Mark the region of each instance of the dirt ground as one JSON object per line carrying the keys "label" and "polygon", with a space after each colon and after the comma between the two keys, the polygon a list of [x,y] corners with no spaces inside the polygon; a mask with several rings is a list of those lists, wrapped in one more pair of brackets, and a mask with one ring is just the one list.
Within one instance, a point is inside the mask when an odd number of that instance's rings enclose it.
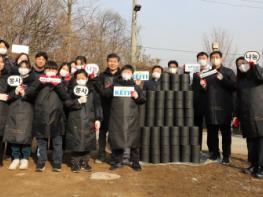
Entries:
{"label": "dirt ground", "polygon": [[[125,167],[112,173],[120,175],[119,179],[110,181],[100,180],[91,180],[90,178],[92,173],[82,172],[78,174],[71,173],[69,166],[63,165],[62,172],[58,173],[52,172],[49,163],[44,173],[34,172],[35,166],[34,161],[30,161],[30,169],[26,171],[9,171],[7,168],[10,162],[5,160],[5,166],[0,169],[0,197],[10,197],[17,196],[22,197],[27,196],[40,197],[78,197],[95,196],[109,197],[113,196],[120,197],[133,196],[137,197],[146,196],[198,196],[203,197],[207,196],[211,197],[216,196],[222,197],[227,196],[254,196],[263,196],[263,180],[259,180],[251,177],[240,172],[241,168],[246,167],[247,165],[245,156],[235,155],[232,159],[232,165],[227,167],[217,163],[198,166],[178,165],[174,164],[168,165],[149,165],[143,166],[143,172],[134,172],[129,167]],[[94,162],[90,162],[93,167],[93,172],[112,172],[108,170],[109,166],[106,164],[94,164]]]}

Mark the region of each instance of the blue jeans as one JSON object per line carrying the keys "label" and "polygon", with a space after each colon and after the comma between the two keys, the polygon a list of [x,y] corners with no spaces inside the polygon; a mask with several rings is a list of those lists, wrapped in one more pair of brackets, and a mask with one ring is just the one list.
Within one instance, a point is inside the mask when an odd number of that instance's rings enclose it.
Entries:
{"label": "blue jeans", "polygon": [[11,144],[11,148],[12,154],[13,159],[26,159],[28,160],[30,156],[31,152],[31,145],[14,144]]}
{"label": "blue jeans", "polygon": [[[57,136],[51,138],[53,145],[53,149],[52,156],[53,164],[58,164],[58,165],[62,163],[63,150],[62,147],[62,136]],[[37,153],[38,161],[37,163],[40,164],[45,164],[46,160],[47,162],[47,157],[48,139],[46,138],[37,138],[36,140],[37,140],[38,149]]]}

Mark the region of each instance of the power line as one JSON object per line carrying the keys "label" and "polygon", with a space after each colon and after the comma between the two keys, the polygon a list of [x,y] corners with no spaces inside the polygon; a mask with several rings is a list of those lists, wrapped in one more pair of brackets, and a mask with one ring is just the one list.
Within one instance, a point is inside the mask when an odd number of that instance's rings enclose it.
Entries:
{"label": "power line", "polygon": [[225,5],[233,7],[248,8],[255,9],[259,9],[263,10],[263,7],[261,7],[249,5],[235,4],[231,3],[223,2],[212,0],[199,0],[207,3],[209,3],[223,5]]}

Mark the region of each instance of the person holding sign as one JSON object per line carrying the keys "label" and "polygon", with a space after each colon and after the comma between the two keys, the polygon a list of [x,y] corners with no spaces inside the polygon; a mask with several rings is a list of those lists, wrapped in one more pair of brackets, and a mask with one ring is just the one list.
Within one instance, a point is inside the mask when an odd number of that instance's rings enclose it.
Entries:
{"label": "person holding sign", "polygon": [[145,81],[143,88],[143,90],[150,91],[156,91],[160,90],[161,86],[160,88],[160,79],[163,72],[163,68],[161,66],[157,65],[155,67],[154,65],[151,72],[151,74],[152,72],[151,79],[147,81]]}
{"label": "person holding sign", "polygon": [[201,71],[201,73],[209,69],[209,63],[208,65],[209,59],[209,58],[208,54],[204,52],[201,52],[197,54],[197,61],[200,65],[201,66],[200,72],[199,72],[195,73],[194,72],[193,79],[192,87],[194,94],[194,119],[195,125],[199,127],[199,144],[201,145],[201,149],[202,151],[202,147],[203,125],[203,121],[205,117],[206,97],[206,91],[202,88],[201,84],[206,82],[204,79],[203,83],[201,78],[200,80],[200,73]]}
{"label": "person holding sign", "polygon": [[103,114],[99,95],[94,88],[92,83],[88,80],[88,76],[85,70],[79,70],[74,74],[74,78],[72,86],[70,90],[71,99],[65,102],[70,111],[67,123],[66,138],[66,150],[69,150],[71,153],[71,168],[72,172],[77,173],[82,169],[85,171],[91,171],[91,168],[88,162],[90,156],[90,152],[96,150],[96,131],[98,134],[103,116]]}
{"label": "person holding sign", "polygon": [[3,166],[3,162],[4,148],[4,143],[2,143],[5,125],[6,123],[7,115],[9,107],[8,103],[9,95],[8,97],[9,88],[7,83],[7,79],[9,75],[7,70],[5,66],[5,56],[4,56],[0,54],[0,166]]}
{"label": "person holding sign", "polygon": [[263,68],[258,65],[254,65],[253,63],[248,63],[243,56],[236,60],[237,70],[237,95],[235,115],[236,117],[233,122],[236,122],[237,119],[239,119],[241,124],[241,129],[243,133],[243,137],[247,139],[248,155],[248,160],[250,163],[250,167],[244,170],[244,173],[255,176],[258,178],[263,179],[263,107],[262,103],[263,95]]}
{"label": "person holding sign", "polygon": [[62,155],[63,155],[62,146],[62,137],[65,131],[65,116],[63,108],[63,101],[67,100],[69,97],[64,86],[63,85],[59,76],[58,75],[58,67],[55,61],[48,61],[46,65],[44,70],[44,74],[39,76],[38,80],[37,80],[29,87],[25,90],[25,94],[24,99],[28,99],[36,96],[35,103],[34,115],[33,126],[33,136],[36,137],[38,148],[38,156],[37,167],[36,171],[40,172],[44,171],[45,167],[45,163],[47,159],[47,155],[48,139],[51,138],[53,145],[53,161],[52,165],[53,167],[53,171],[57,172],[61,171]]}
{"label": "person holding sign", "polygon": [[[9,112],[7,118],[4,135],[3,141],[10,143],[12,154],[13,160],[9,167],[9,170],[14,170],[18,167],[22,170],[28,169],[28,162],[31,152],[32,133],[33,113],[33,99],[23,99],[25,89],[31,86],[35,80],[35,76],[33,72],[31,72],[31,64],[27,61],[23,61],[18,64],[18,71],[19,75],[17,77],[23,79],[14,86],[12,84],[8,84],[12,86],[9,93],[9,101],[10,105]],[[15,76],[11,76],[8,78],[15,77]]]}
{"label": "person holding sign", "polygon": [[106,138],[108,130],[109,119],[110,115],[111,103],[112,98],[108,96],[107,91],[108,88],[112,87],[113,81],[120,76],[120,67],[119,69],[120,62],[120,58],[117,54],[113,53],[114,54],[109,54],[107,57],[107,67],[105,71],[101,73],[94,84],[96,88],[100,95],[102,104],[103,112],[103,119],[101,129],[99,135],[99,152],[97,160],[96,158],[96,163],[100,163],[105,162],[106,156],[105,150],[106,146]]}
{"label": "person holding sign", "polygon": [[71,80],[71,69],[70,64],[69,64],[66,62],[65,62],[61,64],[59,68],[59,76],[61,77],[62,81],[63,84],[66,89],[68,90],[69,85]]}
{"label": "person holding sign", "polygon": [[210,160],[216,160],[220,158],[219,144],[218,133],[220,129],[222,135],[222,139],[223,155],[222,164],[230,164],[231,146],[231,124],[233,109],[233,94],[236,89],[236,78],[234,73],[231,69],[227,68],[222,65],[223,61],[222,54],[220,51],[215,51],[210,54],[210,58],[213,69],[216,69],[217,74],[206,77],[206,83],[201,85],[206,92],[206,120],[208,132],[208,140],[207,142],[210,154]]}
{"label": "person holding sign", "polygon": [[43,51],[39,52],[35,55],[35,65],[33,66],[33,70],[36,76],[37,79],[40,75],[44,74],[44,68],[48,60],[48,56],[46,52],[41,52]]}
{"label": "person holding sign", "polygon": [[[110,170],[114,170],[124,166],[122,165],[124,150],[130,147],[131,155],[132,168],[137,171],[141,171],[141,167],[139,163],[139,153],[140,139],[139,116],[139,105],[144,104],[146,99],[140,87],[136,85],[132,78],[134,71],[133,66],[129,65],[125,65],[121,70],[121,76],[117,79],[114,82],[111,94],[113,96],[111,106],[109,125],[109,139],[112,150],[112,156],[113,162],[112,162]],[[118,91],[114,91],[116,87]]]}
{"label": "person holding sign", "polygon": [[76,65],[76,69],[78,70],[83,69],[85,69],[86,63],[87,65],[87,60],[85,56],[80,56],[76,57],[75,61]]}

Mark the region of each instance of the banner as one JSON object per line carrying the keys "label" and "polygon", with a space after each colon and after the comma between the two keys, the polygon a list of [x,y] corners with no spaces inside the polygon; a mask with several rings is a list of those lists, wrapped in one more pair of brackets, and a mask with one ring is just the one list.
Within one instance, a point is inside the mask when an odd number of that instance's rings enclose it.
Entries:
{"label": "banner", "polygon": [[12,53],[18,53],[16,54],[23,53],[29,54],[29,46],[23,45],[19,45],[13,44],[12,47]]}

